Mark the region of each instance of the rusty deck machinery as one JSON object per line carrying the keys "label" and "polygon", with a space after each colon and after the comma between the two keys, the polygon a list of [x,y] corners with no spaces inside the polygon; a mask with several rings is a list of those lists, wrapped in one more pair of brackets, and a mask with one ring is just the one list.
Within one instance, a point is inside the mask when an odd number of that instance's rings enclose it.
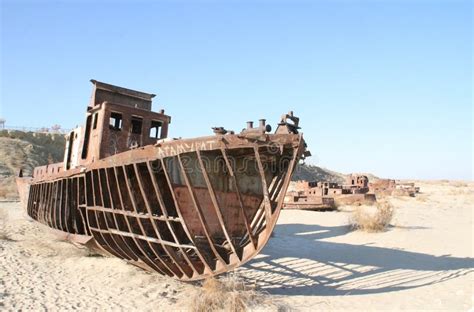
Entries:
{"label": "rusty deck machinery", "polygon": [[[145,269],[186,281],[197,280],[229,271],[251,259],[265,246],[277,221],[292,174],[299,159],[307,154],[302,136],[298,131],[298,119],[292,113],[283,115],[275,133],[270,134],[271,128],[262,120],[255,129],[251,123],[238,135],[221,128],[214,128],[215,135],[201,138],[172,140],[166,138],[167,128],[170,118],[162,111],[147,121],[147,103],[141,108],[137,108],[137,101],[151,101],[151,95],[94,81],[95,87],[91,105],[88,109],[86,128],[74,130],[68,135],[64,162],[36,168],[33,177],[18,177],[18,186],[29,216],[50,227],[86,241],[93,241],[105,252]],[[161,135],[153,131],[154,143],[149,145],[141,131],[129,119],[142,115],[141,130],[148,124],[151,131],[160,121]],[[97,146],[87,146],[95,139],[93,128],[100,134]],[[104,97],[119,103],[103,101]],[[115,141],[110,134],[116,130]],[[116,139],[126,138],[126,143]]]}

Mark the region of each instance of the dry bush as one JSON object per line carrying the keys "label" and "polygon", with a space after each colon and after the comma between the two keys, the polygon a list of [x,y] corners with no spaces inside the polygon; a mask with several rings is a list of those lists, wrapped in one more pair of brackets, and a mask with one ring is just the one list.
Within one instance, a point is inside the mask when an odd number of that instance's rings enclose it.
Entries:
{"label": "dry bush", "polygon": [[467,187],[469,186],[468,183],[461,181],[450,181],[450,185],[454,187],[461,188]]}
{"label": "dry bush", "polygon": [[372,207],[362,206],[356,208],[352,215],[351,220],[352,227],[355,229],[362,230],[368,232],[379,232],[385,230],[390,223],[393,217],[394,213],[394,209],[392,205],[387,201],[383,201],[377,203],[376,207]]}
{"label": "dry bush", "polygon": [[9,238],[9,236],[6,230],[2,224],[0,224],[0,240],[8,240]]}
{"label": "dry bush", "polygon": [[15,240],[10,236],[8,232],[3,229],[0,229],[0,240],[3,241],[11,242],[15,242]]}
{"label": "dry bush", "polygon": [[471,190],[460,187],[459,187],[452,189],[445,193],[448,195],[467,195],[471,193],[472,192]]}
{"label": "dry bush", "polygon": [[7,229],[6,224],[8,221],[8,216],[6,212],[2,210],[0,210],[0,240],[5,241],[10,241],[10,242],[14,241],[9,234]]}
{"label": "dry bush", "polygon": [[234,275],[230,275],[219,279],[215,278],[210,278],[205,280],[190,302],[190,310],[197,312],[226,311],[240,312],[241,311],[247,311],[250,307],[255,306],[264,302],[264,295],[256,291],[254,287],[249,287],[240,279]]}

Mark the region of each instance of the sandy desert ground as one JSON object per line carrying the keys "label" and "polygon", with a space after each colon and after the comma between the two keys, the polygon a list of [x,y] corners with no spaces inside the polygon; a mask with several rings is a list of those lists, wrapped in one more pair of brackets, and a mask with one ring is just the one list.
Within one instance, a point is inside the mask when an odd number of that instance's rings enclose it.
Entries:
{"label": "sandy desert ground", "polygon": [[[236,271],[248,284],[256,284],[259,291],[266,294],[267,302],[277,302],[274,306],[255,306],[255,310],[272,309],[280,305],[293,310],[378,310],[421,309],[468,310],[473,307],[474,266],[473,237],[474,183],[439,181],[418,183],[422,191],[416,198],[402,197],[389,197],[390,202],[396,207],[396,214],[391,227],[384,233],[368,233],[351,230],[348,225],[351,207],[343,207],[344,211],[330,212],[283,211],[273,238],[258,257]],[[192,304],[188,299],[200,288],[199,284],[186,284],[142,271],[117,259],[98,256],[57,238],[45,227],[28,219],[17,203],[0,203],[0,310],[54,310],[77,309],[126,310],[188,310]]]}

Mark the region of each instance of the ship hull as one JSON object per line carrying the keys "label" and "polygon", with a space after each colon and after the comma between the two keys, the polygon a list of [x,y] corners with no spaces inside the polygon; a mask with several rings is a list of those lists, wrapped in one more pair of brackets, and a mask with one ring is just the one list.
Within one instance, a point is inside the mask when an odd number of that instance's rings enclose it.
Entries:
{"label": "ship hull", "polygon": [[24,191],[24,204],[30,217],[68,235],[91,238],[105,252],[148,270],[187,281],[198,280],[229,271],[253,258],[267,243],[276,224],[293,171],[304,150],[304,141],[301,134],[270,134],[255,139],[238,135],[219,135],[188,140],[178,140],[132,150],[100,160],[80,170],[75,169],[32,178],[18,178],[17,183]]}

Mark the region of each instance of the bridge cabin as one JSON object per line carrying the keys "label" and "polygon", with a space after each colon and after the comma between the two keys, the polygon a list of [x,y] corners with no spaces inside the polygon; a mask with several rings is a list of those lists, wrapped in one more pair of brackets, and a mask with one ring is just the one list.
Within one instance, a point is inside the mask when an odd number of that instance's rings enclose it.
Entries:
{"label": "bridge cabin", "polygon": [[90,102],[87,109],[85,126],[74,129],[66,137],[64,162],[35,168],[34,175],[36,179],[42,176],[50,176],[56,173],[86,165],[107,157],[133,149],[156,143],[158,140],[166,138],[168,134],[168,127],[171,121],[171,117],[164,114],[164,109],[157,112],[152,111],[152,100],[155,95],[116,86],[97,81],[91,80],[94,86]]}

